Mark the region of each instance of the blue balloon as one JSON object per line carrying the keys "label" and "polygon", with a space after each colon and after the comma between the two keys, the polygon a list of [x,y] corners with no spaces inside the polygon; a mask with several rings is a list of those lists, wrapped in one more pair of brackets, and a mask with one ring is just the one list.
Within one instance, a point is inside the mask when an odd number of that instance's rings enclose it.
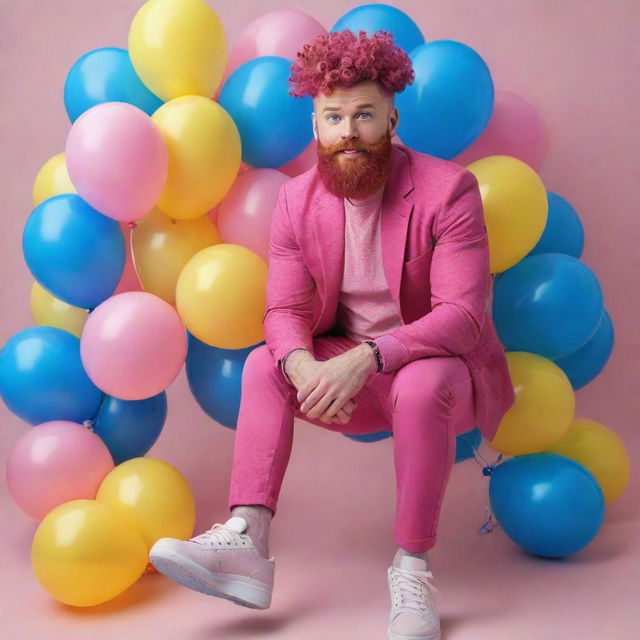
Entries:
{"label": "blue balloon", "polygon": [[186,359],[186,371],[189,387],[198,404],[214,421],[235,430],[240,406],[242,374],[245,361],[251,351],[265,342],[242,349],[223,349],[208,345],[187,332],[188,348]]}
{"label": "blue balloon", "polygon": [[474,142],[486,127],[492,115],[494,100],[494,87],[489,68],[479,54],[465,44],[448,39],[426,43],[413,50],[411,54],[415,76],[414,82],[396,95],[395,101],[400,115],[397,132],[403,143],[415,150],[445,159],[453,158]]}
{"label": "blue balloon", "polygon": [[160,394],[140,400],[128,401],[109,396],[105,396],[94,422],[93,430],[106,444],[113,458],[116,465],[129,459],[144,456],[156,441],[161,432],[167,416],[167,401],[166,394],[163,390]]}
{"label": "blue balloon", "polygon": [[546,225],[542,235],[535,246],[527,255],[532,255],[544,253],[563,253],[580,259],[584,245],[584,231],[580,218],[570,203],[565,199],[553,192],[547,191],[548,213]]}
{"label": "blue balloon", "polygon": [[80,340],[72,334],[62,329],[46,326],[36,326],[22,330],[10,338],[0,351],[0,395],[9,409],[23,420],[33,425],[53,420],[67,420],[80,423],[95,416],[103,394],[91,381],[85,371],[80,358]]}
{"label": "blue balloon", "polygon": [[95,210],[76,194],[61,194],[45,200],[33,210],[26,223],[23,233],[23,251],[26,263],[35,279],[54,296],[72,305],[90,310],[111,296],[120,281],[125,263],[125,243],[118,223]]}
{"label": "blue balloon", "polygon": [[454,462],[455,463],[475,457],[475,452],[480,446],[482,439],[482,435],[479,429],[476,426],[475,428],[467,432],[458,435],[456,439],[456,456]]}
{"label": "blue balloon", "polygon": [[299,155],[309,144],[313,136],[312,122],[313,102],[310,96],[297,98],[290,95],[288,85],[291,61],[280,56],[261,56],[253,59],[241,65],[228,77],[220,91],[218,102],[230,114],[240,133],[242,149],[242,161],[255,168],[275,168],[287,163]]}
{"label": "blue balloon", "polygon": [[551,359],[555,359],[573,353],[593,337],[601,321],[603,310],[603,294],[598,280],[588,266],[573,256],[557,253],[545,253],[524,258],[494,279],[493,320],[502,344],[510,351],[527,351]]}
{"label": "blue balloon", "polygon": [[345,433],[341,434],[355,441],[366,443],[376,442],[392,437],[392,432],[388,430],[375,431],[375,432],[359,434]]}
{"label": "blue balloon", "polygon": [[588,545],[598,532],[603,522],[605,511],[604,495],[598,482],[590,471],[573,459],[553,453],[538,453],[512,457],[496,467],[490,476],[489,493],[491,507],[498,522],[510,539],[527,551],[542,557],[562,558],[574,553]]}
{"label": "blue balloon", "polygon": [[374,3],[359,6],[351,10],[342,16],[330,30],[330,32],[337,32],[348,29],[357,35],[360,30],[364,30],[369,37],[379,30],[389,31],[393,37],[394,44],[400,47],[408,54],[414,49],[425,42],[423,34],[417,25],[407,14],[392,6],[383,4]]}
{"label": "blue balloon", "polygon": [[84,112],[95,105],[107,102],[117,101],[132,104],[150,115],[164,103],[145,86],[136,73],[132,64],[127,50],[113,47],[106,47],[93,50],[80,57],[68,72],[64,88],[64,105],[72,123]]}
{"label": "blue balloon", "polygon": [[614,345],[614,329],[611,318],[605,307],[600,324],[592,338],[582,347],[576,351],[566,356],[554,360],[555,364],[561,368],[569,379],[574,390],[582,388],[597,376],[608,362]]}

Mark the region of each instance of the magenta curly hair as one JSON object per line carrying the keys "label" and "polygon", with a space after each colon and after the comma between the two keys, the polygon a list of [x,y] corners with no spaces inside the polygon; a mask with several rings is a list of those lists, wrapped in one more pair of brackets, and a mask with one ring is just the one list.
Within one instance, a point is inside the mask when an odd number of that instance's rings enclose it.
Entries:
{"label": "magenta curly hair", "polygon": [[311,96],[315,97],[321,92],[328,96],[336,86],[349,86],[364,81],[375,81],[380,83],[387,93],[401,92],[407,84],[413,84],[414,74],[411,60],[403,49],[393,44],[393,37],[390,32],[381,30],[376,32],[370,37],[361,29],[357,35],[348,29],[338,32],[332,32],[318,36],[310,43],[304,45],[292,65],[289,80],[291,87],[288,93],[295,97]]}

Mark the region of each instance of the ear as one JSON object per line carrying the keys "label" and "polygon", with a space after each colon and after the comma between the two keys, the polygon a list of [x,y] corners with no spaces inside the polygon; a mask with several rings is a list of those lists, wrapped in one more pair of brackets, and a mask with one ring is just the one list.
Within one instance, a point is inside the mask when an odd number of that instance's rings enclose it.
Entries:
{"label": "ear", "polygon": [[318,140],[318,137],[317,124],[315,116],[315,111],[311,113],[312,122],[313,134],[316,141]]}
{"label": "ear", "polygon": [[390,136],[392,139],[396,132],[399,122],[399,114],[398,109],[394,107],[393,111],[389,115],[390,125]]}

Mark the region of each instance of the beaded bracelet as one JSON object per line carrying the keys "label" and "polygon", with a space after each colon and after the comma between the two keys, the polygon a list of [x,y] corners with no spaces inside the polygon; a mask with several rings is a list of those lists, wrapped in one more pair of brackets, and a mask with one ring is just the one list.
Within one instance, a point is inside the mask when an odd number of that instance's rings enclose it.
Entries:
{"label": "beaded bracelet", "polygon": [[382,357],[380,353],[378,345],[372,340],[365,340],[364,342],[370,346],[374,353],[376,358],[377,366],[377,372],[381,372],[383,367]]}

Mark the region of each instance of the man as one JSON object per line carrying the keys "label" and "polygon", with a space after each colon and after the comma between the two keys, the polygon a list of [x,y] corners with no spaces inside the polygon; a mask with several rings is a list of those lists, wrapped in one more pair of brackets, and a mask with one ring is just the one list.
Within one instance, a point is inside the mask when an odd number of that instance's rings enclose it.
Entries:
{"label": "man", "polygon": [[393,534],[399,546],[387,573],[392,602],[388,638],[434,639],[440,637],[439,617],[432,598],[432,572],[428,570],[428,550],[434,546],[441,503],[454,460],[456,436],[477,426],[489,440],[515,398],[505,356],[487,309],[490,284],[488,243],[478,185],[472,173],[456,164],[391,143],[400,119],[393,96],[414,79],[410,60],[385,31],[369,36],[344,31],[323,36],[304,48],[293,65],[294,95],[313,95],[312,127],[319,148],[317,165],[281,186],[272,221],[265,319],[265,344],[251,351],[244,365],[229,500],[231,518],[189,541],[160,540],[151,551],[151,561],[162,572],[184,585],[256,609],[270,606],[275,561],[268,553],[269,530],[291,451],[295,415],[319,426],[351,433],[367,433],[386,423],[393,433],[397,489],[396,519]]}

